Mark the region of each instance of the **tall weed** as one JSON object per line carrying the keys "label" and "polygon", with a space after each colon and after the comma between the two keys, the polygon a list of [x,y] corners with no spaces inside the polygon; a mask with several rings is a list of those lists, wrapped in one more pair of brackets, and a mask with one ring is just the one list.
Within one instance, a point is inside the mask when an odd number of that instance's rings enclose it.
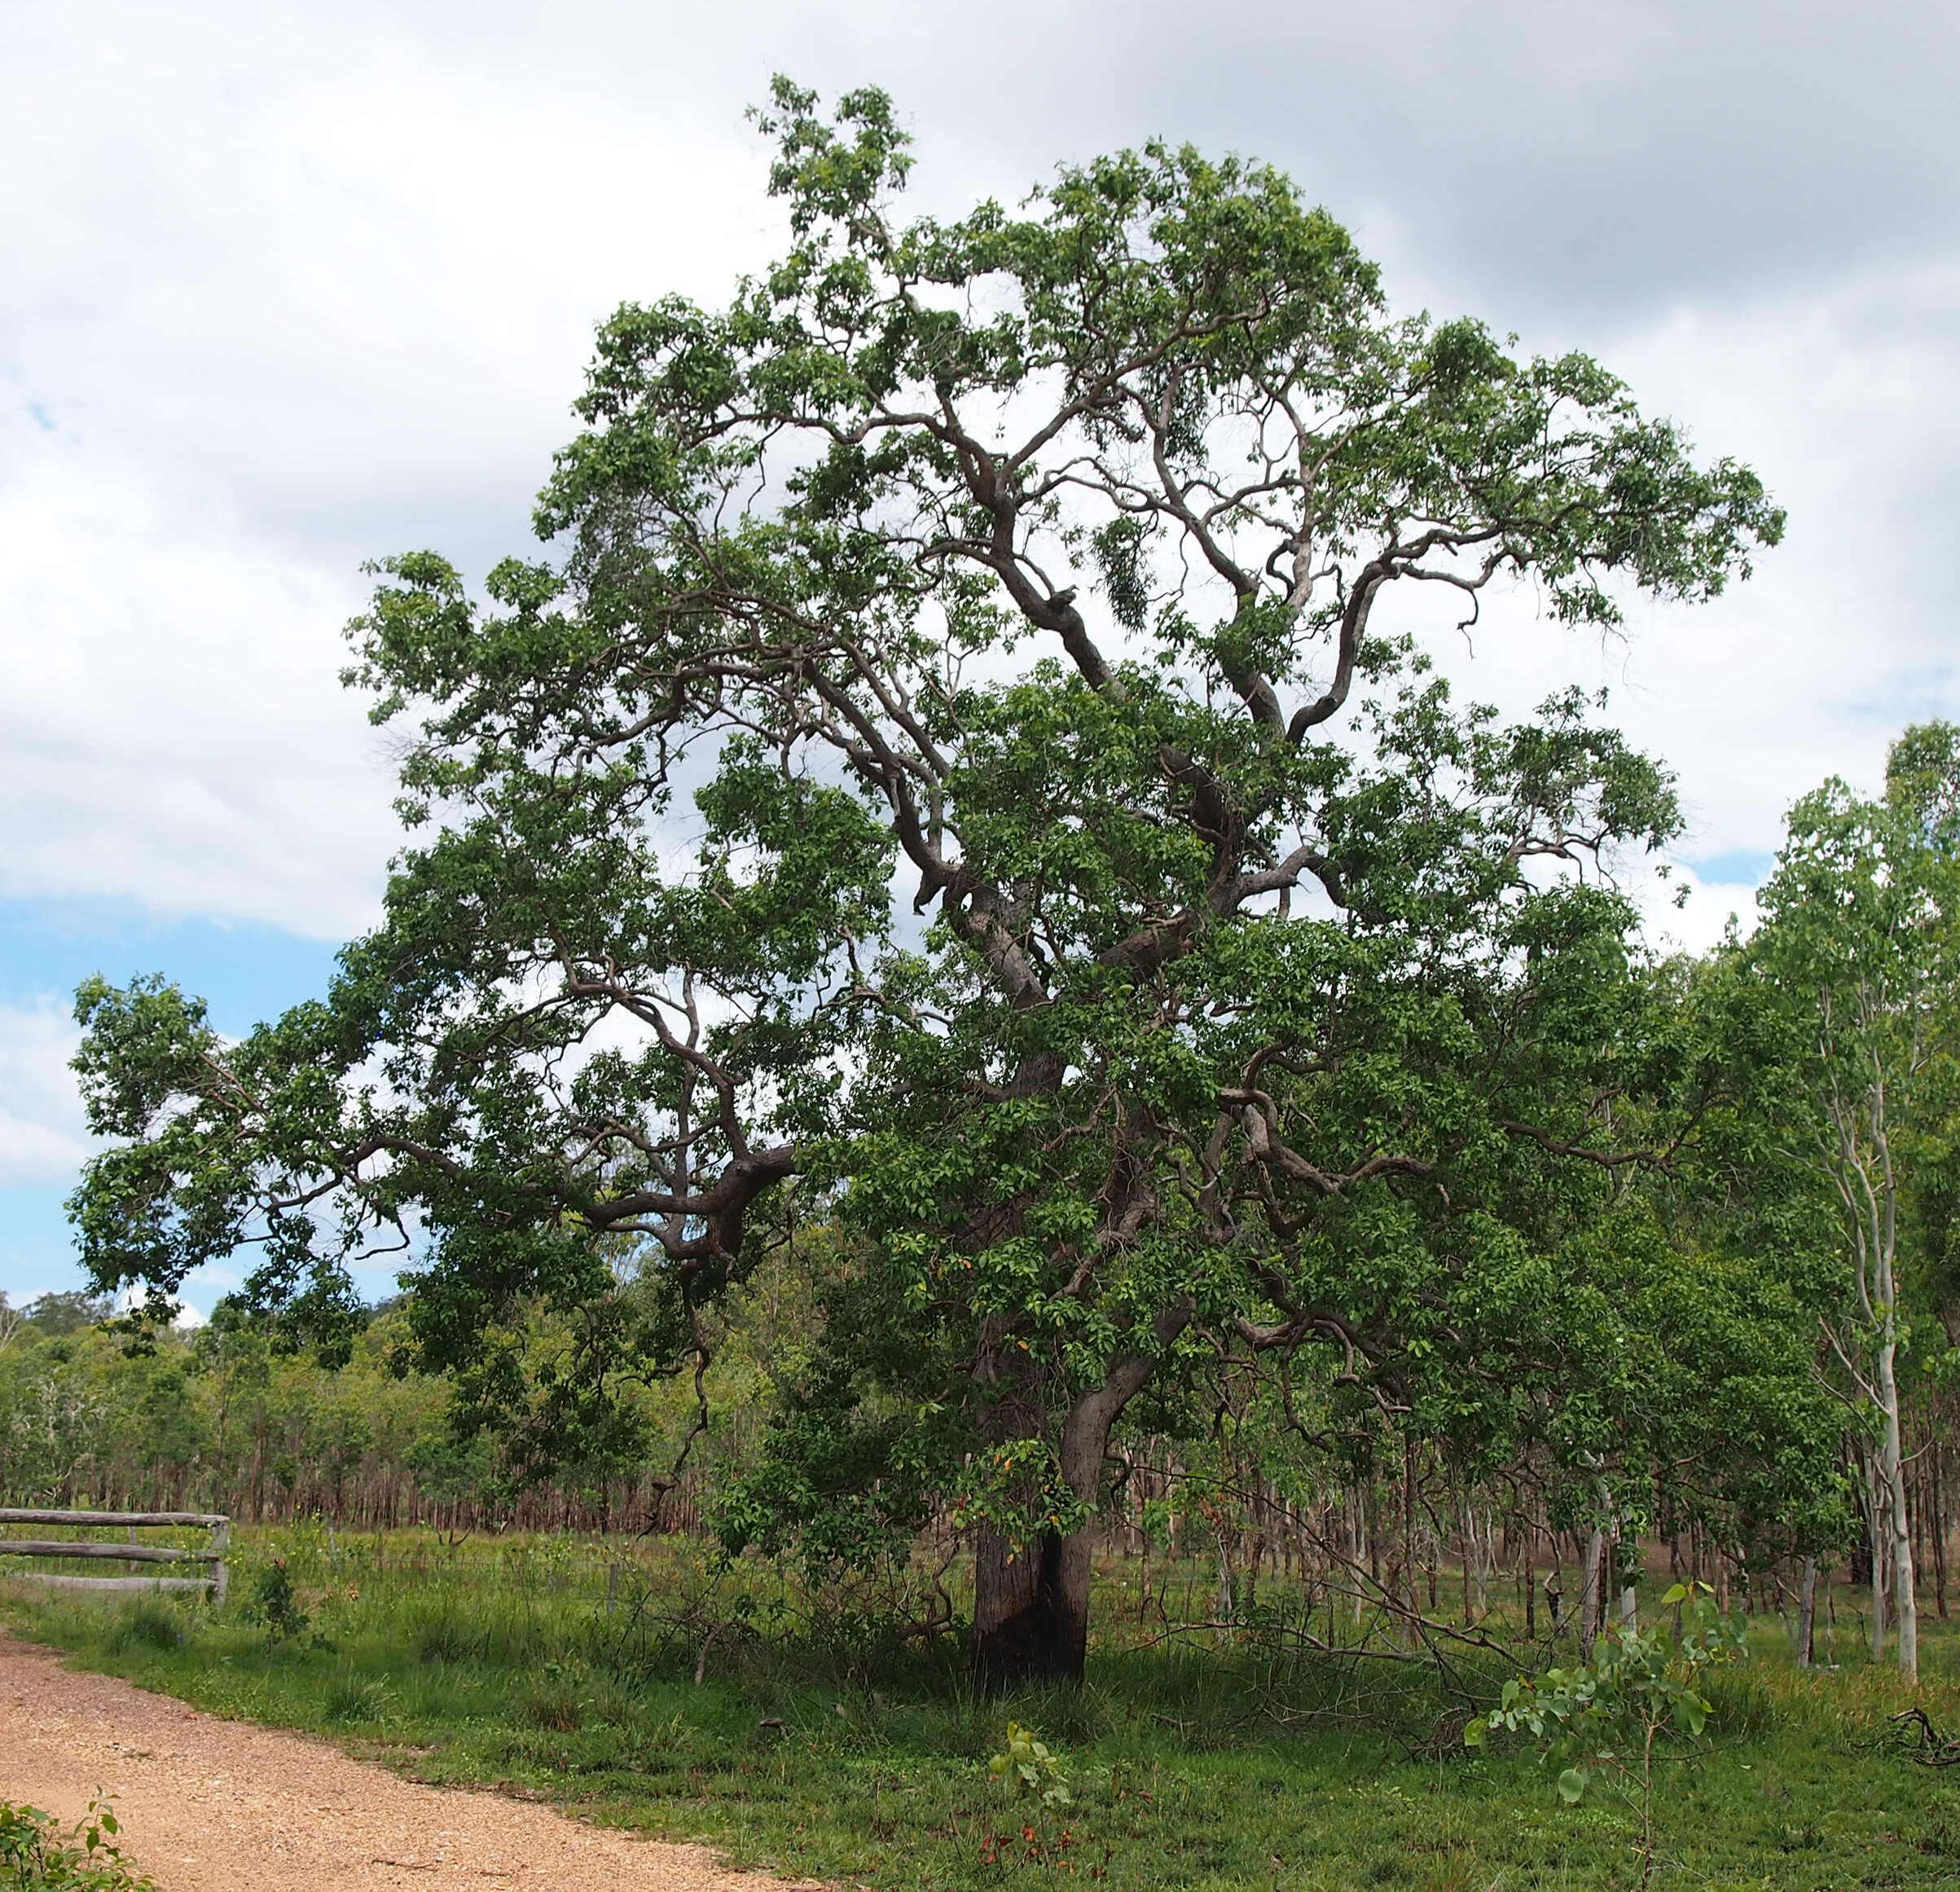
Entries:
{"label": "tall weed", "polygon": [[109,1652],[118,1654],[147,1650],[160,1651],[176,1648],[189,1640],[187,1624],[179,1613],[157,1598],[143,1597],[125,1606],[113,1619],[103,1640]]}

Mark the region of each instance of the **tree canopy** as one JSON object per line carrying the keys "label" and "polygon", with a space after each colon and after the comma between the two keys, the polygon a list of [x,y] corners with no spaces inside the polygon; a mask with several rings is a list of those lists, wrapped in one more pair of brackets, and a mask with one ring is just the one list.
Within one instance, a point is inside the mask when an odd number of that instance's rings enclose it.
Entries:
{"label": "tree canopy", "polygon": [[[1456,702],[1414,633],[1377,624],[1385,596],[1444,596],[1464,625],[1521,580],[1559,622],[1611,627],[1628,594],[1707,599],[1779,537],[1782,517],[1747,468],[1703,462],[1589,358],[1520,359],[1480,323],[1397,316],[1347,233],[1272,168],[1158,143],[1063,170],[1017,209],[902,221],[907,142],[881,93],[819,101],[782,81],[763,115],[790,245],[718,311],[670,297],[613,315],[536,517],[545,556],[497,565],[478,596],[433,552],[387,561],[347,677],[409,735],[402,804],[419,838],[393,865],[381,926],[345,948],[331,995],[228,1045],[172,986],[84,988],[82,1076],[103,1154],[77,1201],[94,1277],[172,1292],[191,1267],[258,1242],[253,1295],[322,1330],[349,1307],[348,1263],[380,1243],[411,1251],[423,1357],[459,1375],[481,1412],[578,1413],[620,1375],[689,1371],[710,1346],[701,1311],[771,1244],[803,1239],[822,1260],[823,1331],[777,1419],[769,1463],[727,1500],[728,1533],[853,1556],[956,1498],[978,1541],[978,1661],[997,1675],[1079,1669],[1087,1611],[1087,1538],[1111,1428],[1133,1399],[1172,1401],[1225,1357],[1294,1361],[1338,1433],[1418,1427],[1470,1458],[1537,1440],[1591,1490],[1606,1454],[1681,1422],[1652,1393],[1697,1348],[1773,1457],[1775,1415],[1747,1410],[1760,1376],[1684,1311],[1741,1288],[1686,1285],[1645,1186],[1723,1081],[1606,870],[1677,830],[1670,779],[1567,690],[1518,725]],[[577,1313],[583,1340],[550,1388],[524,1384],[513,1325],[530,1301]]]}

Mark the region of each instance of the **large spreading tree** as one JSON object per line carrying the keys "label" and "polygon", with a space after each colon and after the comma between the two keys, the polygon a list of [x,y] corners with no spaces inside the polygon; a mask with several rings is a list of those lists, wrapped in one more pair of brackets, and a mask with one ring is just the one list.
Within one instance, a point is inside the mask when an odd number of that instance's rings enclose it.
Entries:
{"label": "large spreading tree", "polygon": [[[1519,587],[1552,619],[1597,635],[1628,594],[1706,598],[1779,534],[1781,519],[1747,469],[1703,464],[1589,358],[1518,360],[1479,323],[1395,318],[1347,233],[1272,169],[1158,144],[1066,169],[1017,211],[987,202],[956,221],[898,220],[907,142],[878,92],[819,103],[784,82],[765,118],[790,245],[719,312],[670,298],[614,315],[537,517],[547,556],[495,568],[478,598],[433,554],[387,564],[349,676],[409,732],[404,806],[426,836],[396,862],[380,930],[347,948],[332,994],[231,1045],[160,981],[84,990],[84,1086],[106,1136],[76,1210],[97,1281],[171,1291],[196,1265],[262,1242],[253,1295],[320,1322],[348,1303],[347,1265],[380,1242],[410,1246],[420,1344],[480,1406],[594,1425],[618,1375],[699,1364],[713,1299],[799,1228],[825,1258],[821,1334],[776,1418],[765,1463],[724,1508],[730,1535],[852,1556],[956,1504],[976,1543],[975,1661],[991,1677],[1079,1672],[1088,1619],[1088,1520],[1120,1415],[1222,1356],[1310,1358],[1331,1406],[1432,1426],[1464,1448],[1548,1436],[1588,1477],[1611,1424],[1617,1292],[1655,1225],[1634,1177],[1694,1116],[1694,1061],[1669,1049],[1607,865],[1674,832],[1668,781],[1569,693],[1518,728],[1454,703],[1420,642]],[[579,1336],[542,1389],[521,1379],[520,1309],[557,1308]]]}

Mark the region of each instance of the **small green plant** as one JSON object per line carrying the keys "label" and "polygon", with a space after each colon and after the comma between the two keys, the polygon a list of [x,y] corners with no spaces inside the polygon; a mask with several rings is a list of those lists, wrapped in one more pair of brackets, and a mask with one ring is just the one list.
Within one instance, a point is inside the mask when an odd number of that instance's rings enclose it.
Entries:
{"label": "small green plant", "polygon": [[1010,1794],[1034,1793],[1044,1808],[1058,1808],[1072,1803],[1066,1771],[1053,1753],[1026,1727],[1010,1719],[1007,1723],[1005,1749],[992,1756],[987,1764],[991,1775],[1004,1782]]}
{"label": "small green plant", "polygon": [[63,1828],[51,1815],[33,1807],[0,1800],[0,1888],[5,1892],[29,1892],[29,1889],[59,1888],[64,1892],[156,1892],[152,1881],[138,1873],[116,1842],[121,1828],[107,1799],[99,1793],[73,1828]]}
{"label": "small green plant", "polygon": [[244,1613],[247,1619],[265,1626],[268,1648],[303,1634],[311,1620],[308,1613],[300,1607],[292,1577],[284,1558],[275,1558],[257,1572]]}
{"label": "small green plant", "polygon": [[1551,1670],[1505,1683],[1499,1705],[1466,1727],[1466,1745],[1480,1747],[1493,1731],[1525,1732],[1538,1747],[1541,1761],[1558,1767],[1557,1792],[1568,1806],[1580,1802],[1596,1778],[1611,1781],[1636,1815],[1641,1888],[1650,1885],[1655,1867],[1655,1765],[1663,1742],[1699,1740],[1712,1709],[1699,1685],[1711,1667],[1747,1655],[1744,1635],[1716,1605],[1706,1585],[1677,1583],[1662,1598],[1663,1607],[1680,1612],[1673,1634],[1622,1623],[1601,1635],[1590,1665]]}

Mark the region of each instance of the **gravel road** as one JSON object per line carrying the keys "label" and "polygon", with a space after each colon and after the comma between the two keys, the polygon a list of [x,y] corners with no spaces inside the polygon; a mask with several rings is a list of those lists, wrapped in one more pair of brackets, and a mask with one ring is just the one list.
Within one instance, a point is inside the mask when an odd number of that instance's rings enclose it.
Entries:
{"label": "gravel road", "polygon": [[492,1794],[416,1785],[308,1738],[210,1716],[118,1679],[66,1670],[52,1654],[0,1635],[0,1797],[75,1819],[99,1786],[112,1794],[129,1852],[164,1892],[793,1892],[781,1881],[731,1870],[701,1847],[646,1841],[586,1825],[545,1807]]}

